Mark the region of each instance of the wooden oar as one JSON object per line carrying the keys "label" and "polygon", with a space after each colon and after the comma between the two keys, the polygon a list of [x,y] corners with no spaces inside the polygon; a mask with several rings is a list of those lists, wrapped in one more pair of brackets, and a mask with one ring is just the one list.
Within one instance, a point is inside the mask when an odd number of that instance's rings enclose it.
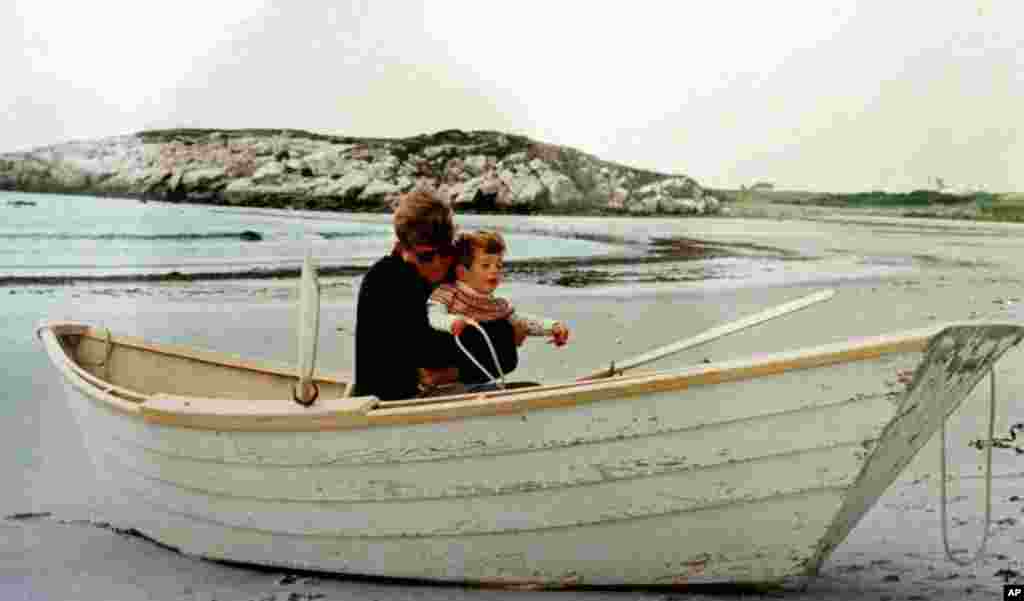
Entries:
{"label": "wooden oar", "polygon": [[614,376],[628,370],[705,343],[749,327],[792,312],[831,298],[836,293],[831,288],[812,294],[723,325],[717,326],[693,337],[676,342],[619,362],[613,362],[609,367],[576,379],[580,381]]}

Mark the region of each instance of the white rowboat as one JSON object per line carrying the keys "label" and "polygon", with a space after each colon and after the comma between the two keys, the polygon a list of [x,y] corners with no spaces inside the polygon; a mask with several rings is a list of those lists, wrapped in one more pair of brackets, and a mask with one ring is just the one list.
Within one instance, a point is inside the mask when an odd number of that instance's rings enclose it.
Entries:
{"label": "white rowboat", "polygon": [[[440,581],[556,585],[648,585],[711,582],[775,582],[814,574],[924,444],[1008,349],[1024,339],[1024,327],[1007,323],[953,324],[681,369],[478,394],[383,403],[372,397],[350,397],[347,375],[312,374],[320,395],[309,408],[293,402],[296,372],[218,353],[149,342],[84,324],[64,322],[43,325],[38,333],[61,378],[99,477],[132,508],[117,519],[161,543],[196,556],[290,568]],[[909,386],[896,381],[898,371],[915,373]]]}

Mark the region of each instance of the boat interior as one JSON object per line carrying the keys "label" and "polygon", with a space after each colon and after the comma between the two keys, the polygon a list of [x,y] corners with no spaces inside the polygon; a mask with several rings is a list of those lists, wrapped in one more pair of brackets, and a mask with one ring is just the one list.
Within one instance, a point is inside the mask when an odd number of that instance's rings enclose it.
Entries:
{"label": "boat interior", "polygon": [[[294,368],[267,361],[255,361],[218,352],[205,351],[190,347],[153,343],[136,338],[112,335],[107,329],[86,327],[74,328],[64,327],[58,338],[65,352],[80,370],[79,375],[125,399],[140,401],[157,394],[194,397],[244,400],[258,398],[277,398],[291,400],[296,377]],[[342,398],[348,395],[350,378],[347,374],[315,373],[314,380],[323,399]]]}
{"label": "boat interior", "polygon": [[[72,361],[72,370],[95,386],[120,399],[136,403],[152,400],[154,396],[250,401],[261,399],[277,401],[292,400],[296,376],[294,367],[263,360],[253,360],[227,354],[171,344],[155,343],[138,338],[111,334],[110,330],[77,324],[63,324],[54,329],[64,354]],[[519,391],[528,384],[520,382],[508,382],[505,389],[495,389],[490,391],[387,402],[371,398],[360,406],[365,410],[379,407],[399,407],[443,403],[469,398],[505,396]],[[318,370],[312,378],[319,390],[319,398],[325,400],[350,398],[353,386],[351,375],[343,372],[326,373]],[[573,383],[561,383],[543,389],[562,388]],[[541,387],[531,383],[529,387]]]}
{"label": "boat interior", "polygon": [[[142,402],[158,395],[196,398],[250,401],[256,399],[291,400],[296,377],[294,367],[268,361],[248,359],[223,353],[176,345],[150,342],[139,338],[112,334],[109,330],[80,324],[58,324],[54,331],[64,353],[74,364],[70,367],[80,376],[106,392],[128,401]],[[841,355],[828,352],[841,349],[836,345],[819,347],[823,353],[816,361],[810,354],[804,360],[762,365],[754,371],[743,370],[747,377],[822,364],[910,350],[922,351],[927,341],[926,332],[910,332],[901,337],[883,337],[842,344]],[[723,380],[743,376],[726,364],[709,364],[670,372],[638,371],[607,378],[603,382],[629,383],[669,374],[679,376],[715,373]],[[468,398],[490,398],[523,393],[522,388],[513,383],[505,390],[384,402],[374,400],[373,406],[398,407],[445,403]],[[320,390],[320,400],[349,398],[351,391],[351,375],[344,373],[327,373],[317,370],[313,378]],[[579,386],[578,381],[534,386],[531,391],[542,392]]]}

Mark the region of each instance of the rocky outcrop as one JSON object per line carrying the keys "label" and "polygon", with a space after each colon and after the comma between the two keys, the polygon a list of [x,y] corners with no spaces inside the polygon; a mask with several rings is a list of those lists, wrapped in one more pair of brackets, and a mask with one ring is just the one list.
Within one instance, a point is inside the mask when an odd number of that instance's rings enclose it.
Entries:
{"label": "rocky outcrop", "polygon": [[0,155],[0,189],[119,196],[180,202],[338,210],[388,210],[396,196],[418,185],[431,185],[462,210],[561,213],[706,214],[719,212],[720,202],[687,176],[657,173],[614,164],[570,148],[541,143],[525,137],[496,132],[451,130],[403,139],[348,138],[293,130],[189,130],[148,131],[133,135],[56,145],[27,152]]}

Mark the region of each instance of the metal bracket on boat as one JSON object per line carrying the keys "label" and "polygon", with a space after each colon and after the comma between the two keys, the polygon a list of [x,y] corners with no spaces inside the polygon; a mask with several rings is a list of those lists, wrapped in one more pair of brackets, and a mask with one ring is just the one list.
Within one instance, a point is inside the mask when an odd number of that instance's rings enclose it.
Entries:
{"label": "metal bracket on boat", "polygon": [[293,400],[304,407],[309,407],[318,399],[320,392],[319,386],[314,382],[309,382],[313,389],[313,395],[308,401],[301,399],[298,388],[302,385],[298,383],[292,387],[293,396]]}
{"label": "metal bracket on boat", "polygon": [[1008,437],[994,437],[987,440],[979,439],[972,440],[968,445],[979,450],[983,450],[989,447],[1003,449],[1013,449],[1017,455],[1024,454],[1024,441],[1020,444],[1014,444],[1018,433],[1024,433],[1024,423],[1017,423],[1010,426]]}
{"label": "metal bracket on boat", "polygon": [[104,327],[105,333],[105,337],[104,358],[99,364],[103,369],[103,376],[105,380],[109,381],[110,375],[109,361],[112,354],[112,336],[109,328]]}

